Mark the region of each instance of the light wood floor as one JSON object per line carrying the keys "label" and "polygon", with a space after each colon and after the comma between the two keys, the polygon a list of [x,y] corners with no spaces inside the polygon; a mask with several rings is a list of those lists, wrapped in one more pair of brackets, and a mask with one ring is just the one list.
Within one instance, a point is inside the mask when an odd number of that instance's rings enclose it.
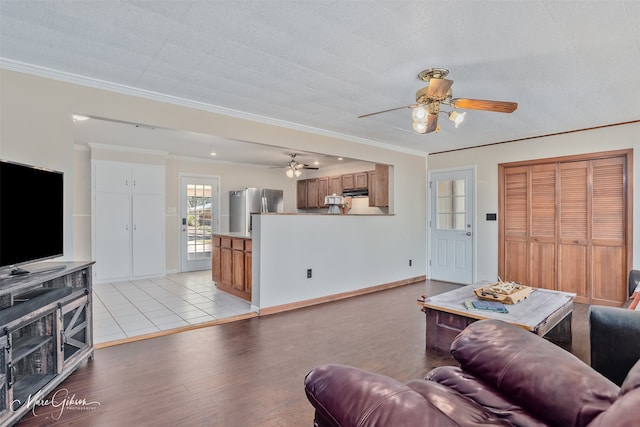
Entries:
{"label": "light wood floor", "polygon": [[[455,363],[449,356],[425,352],[425,320],[415,300],[423,294],[432,295],[452,289],[455,285],[426,281],[356,297],[287,312],[233,322],[95,350],[95,360],[86,363],[58,388],[58,402],[65,396],[100,403],[91,406],[71,405],[65,408],[46,405],[39,407],[20,422],[19,426],[225,426],[312,426],[313,411],[304,394],[303,383],[305,374],[316,365],[327,363],[343,363],[386,374],[402,381],[423,377],[432,367]],[[573,319],[573,352],[588,363],[587,306],[575,304]]]}

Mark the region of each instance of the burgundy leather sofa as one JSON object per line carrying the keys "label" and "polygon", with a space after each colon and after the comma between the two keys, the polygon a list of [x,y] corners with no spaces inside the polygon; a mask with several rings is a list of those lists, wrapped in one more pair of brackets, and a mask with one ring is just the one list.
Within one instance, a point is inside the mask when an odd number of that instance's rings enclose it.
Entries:
{"label": "burgundy leather sofa", "polygon": [[319,427],[382,426],[386,427],[447,426],[557,426],[621,427],[640,425],[640,361],[633,366],[620,387],[567,351],[536,335],[514,326],[496,320],[482,320],[469,325],[453,342],[451,352],[460,365],[434,368],[423,380],[412,380],[405,384],[387,376],[344,365],[321,365],[309,372],[305,379],[305,392],[315,411],[314,425]]}

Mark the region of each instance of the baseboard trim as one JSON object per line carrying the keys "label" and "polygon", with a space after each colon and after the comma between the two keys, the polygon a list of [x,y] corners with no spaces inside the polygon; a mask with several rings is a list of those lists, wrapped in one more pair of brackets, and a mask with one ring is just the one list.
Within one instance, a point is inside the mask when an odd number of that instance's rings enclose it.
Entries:
{"label": "baseboard trim", "polygon": [[274,314],[282,312],[338,300],[380,291],[406,285],[426,280],[426,275],[415,277],[374,286],[327,296],[285,304],[264,308],[259,310],[259,315],[261,316]]}

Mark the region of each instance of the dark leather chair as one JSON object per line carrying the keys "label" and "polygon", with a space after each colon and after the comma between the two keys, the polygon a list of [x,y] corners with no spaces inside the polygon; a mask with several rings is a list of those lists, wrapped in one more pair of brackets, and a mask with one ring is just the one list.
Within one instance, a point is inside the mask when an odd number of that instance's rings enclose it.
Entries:
{"label": "dark leather chair", "polygon": [[433,369],[424,379],[418,379],[403,383],[383,375],[344,365],[321,365],[309,372],[305,379],[305,392],[315,411],[314,425],[318,427],[431,426],[527,426],[624,427],[638,426],[640,422],[640,362],[636,363],[628,374],[622,387],[619,387],[570,353],[546,340],[521,328],[496,320],[482,320],[473,323],[463,330],[452,343],[451,352],[461,366],[444,366]]}

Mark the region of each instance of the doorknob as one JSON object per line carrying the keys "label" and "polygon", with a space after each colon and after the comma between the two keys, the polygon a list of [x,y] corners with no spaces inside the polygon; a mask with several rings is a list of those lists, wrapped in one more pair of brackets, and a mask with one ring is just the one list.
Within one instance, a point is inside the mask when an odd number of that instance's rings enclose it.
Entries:
{"label": "doorknob", "polygon": [[470,232],[466,232],[467,237],[468,236],[471,236],[472,233],[469,231]]}

